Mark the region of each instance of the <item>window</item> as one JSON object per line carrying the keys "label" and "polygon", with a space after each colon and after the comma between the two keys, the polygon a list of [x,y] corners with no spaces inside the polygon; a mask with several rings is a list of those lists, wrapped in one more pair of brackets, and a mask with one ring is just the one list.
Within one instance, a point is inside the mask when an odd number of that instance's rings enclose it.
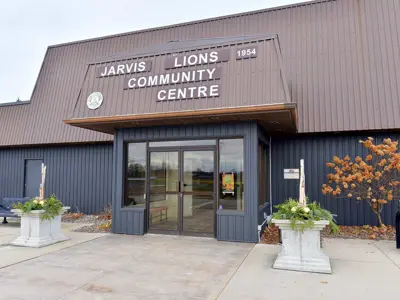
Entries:
{"label": "window", "polygon": [[146,187],[146,157],[147,153],[146,148],[146,143],[129,143],[127,146],[127,160],[126,179],[125,184],[126,190],[124,202],[124,207],[136,206],[137,207],[145,207],[146,203],[145,199]]}
{"label": "window", "polygon": [[220,187],[218,208],[226,210],[244,210],[244,150],[243,139],[221,139],[219,143],[219,150],[220,168],[219,181]]}
{"label": "window", "polygon": [[259,142],[258,153],[258,177],[259,189],[258,187],[259,195],[259,205],[260,207],[264,205],[265,203],[269,202],[269,149],[267,145],[260,143]]}

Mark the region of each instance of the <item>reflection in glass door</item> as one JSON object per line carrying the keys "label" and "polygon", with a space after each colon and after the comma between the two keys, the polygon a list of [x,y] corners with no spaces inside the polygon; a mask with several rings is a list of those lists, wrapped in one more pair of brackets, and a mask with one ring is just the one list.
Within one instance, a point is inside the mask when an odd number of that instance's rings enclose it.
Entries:
{"label": "reflection in glass door", "polygon": [[179,148],[177,150],[169,148],[172,150],[158,151],[149,150],[149,191],[148,218],[149,230],[153,231],[168,231],[183,234],[185,233],[192,234],[210,235],[214,233],[215,207],[215,163],[215,150],[187,150]]}
{"label": "reflection in glass door", "polygon": [[182,175],[183,180],[182,201],[182,232],[188,232],[206,234],[212,234],[214,231],[215,207],[214,198],[214,183],[215,179],[214,156],[214,151],[210,150],[204,151],[190,151],[182,151],[183,158]]}
{"label": "reflection in glass door", "polygon": [[149,179],[149,229],[154,230],[178,231],[179,211],[179,151],[174,151],[172,152],[150,152]]}

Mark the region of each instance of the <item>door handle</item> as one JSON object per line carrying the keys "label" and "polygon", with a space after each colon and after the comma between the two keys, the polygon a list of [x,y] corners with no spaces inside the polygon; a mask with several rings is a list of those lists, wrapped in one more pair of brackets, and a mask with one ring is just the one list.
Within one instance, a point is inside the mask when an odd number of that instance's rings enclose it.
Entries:
{"label": "door handle", "polygon": [[183,181],[176,181],[176,190],[180,193],[181,193],[185,190],[184,189],[185,184],[184,186]]}

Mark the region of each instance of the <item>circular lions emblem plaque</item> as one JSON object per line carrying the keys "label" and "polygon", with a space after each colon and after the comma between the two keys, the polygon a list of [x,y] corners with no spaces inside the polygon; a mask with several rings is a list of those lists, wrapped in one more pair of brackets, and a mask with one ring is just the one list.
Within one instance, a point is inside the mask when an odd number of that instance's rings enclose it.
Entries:
{"label": "circular lions emblem plaque", "polygon": [[88,108],[93,110],[99,108],[101,105],[103,101],[103,95],[99,92],[95,92],[91,94],[90,94],[87,100],[87,104]]}

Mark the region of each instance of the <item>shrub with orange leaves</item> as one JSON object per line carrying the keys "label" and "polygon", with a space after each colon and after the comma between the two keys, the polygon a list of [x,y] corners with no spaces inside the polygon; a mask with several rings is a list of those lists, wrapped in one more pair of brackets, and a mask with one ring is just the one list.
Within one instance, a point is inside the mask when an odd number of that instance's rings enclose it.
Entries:
{"label": "shrub with orange leaves", "polygon": [[398,152],[398,141],[393,141],[389,138],[384,140],[382,144],[374,144],[374,139],[370,137],[366,140],[360,140],[364,147],[368,148],[369,153],[364,159],[358,155],[352,162],[350,157],[347,155],[342,159],[335,155],[332,161],[325,164],[334,171],[327,176],[329,183],[322,186],[322,193],[325,195],[330,194],[337,197],[354,198],[359,201],[363,200],[367,202],[378,219],[379,225],[384,226],[382,221],[381,214],[385,204],[394,200],[400,200],[400,183],[399,179],[400,169],[400,152]]}

